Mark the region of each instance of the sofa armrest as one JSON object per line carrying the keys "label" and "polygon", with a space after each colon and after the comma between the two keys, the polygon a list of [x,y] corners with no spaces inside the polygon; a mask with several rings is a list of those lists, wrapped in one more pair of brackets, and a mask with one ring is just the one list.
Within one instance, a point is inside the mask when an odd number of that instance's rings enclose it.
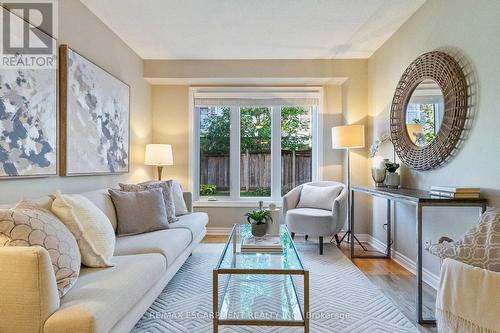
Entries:
{"label": "sofa armrest", "polygon": [[42,247],[35,246],[33,247],[0,247],[0,332],[42,332],[44,324],[47,318],[59,308],[60,304],[56,281],[49,253]]}
{"label": "sofa armrest", "polygon": [[296,208],[297,204],[299,203],[301,191],[303,186],[301,185],[297,187],[296,187],[289,192],[284,196],[283,197],[283,208],[282,206],[283,212],[283,216],[286,216],[286,212],[289,210]]}
{"label": "sofa armrest", "polygon": [[183,192],[183,197],[188,210],[188,212],[192,213],[193,211],[193,197],[191,192]]}

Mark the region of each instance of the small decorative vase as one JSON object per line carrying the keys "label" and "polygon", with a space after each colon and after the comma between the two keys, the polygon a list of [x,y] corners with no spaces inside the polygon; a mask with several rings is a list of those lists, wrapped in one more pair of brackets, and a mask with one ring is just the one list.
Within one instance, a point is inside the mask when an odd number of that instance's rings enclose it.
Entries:
{"label": "small decorative vase", "polygon": [[388,172],[386,176],[385,183],[387,187],[392,188],[399,188],[400,184],[400,176],[398,173],[394,173]]}
{"label": "small decorative vase", "polygon": [[255,223],[252,223],[251,226],[251,232],[254,237],[263,237],[266,235],[267,227],[267,223],[263,223],[259,224]]}
{"label": "small decorative vase", "polygon": [[372,167],[371,171],[372,177],[375,183],[375,186],[378,187],[383,187],[385,186],[384,181],[386,178],[386,169],[384,168],[380,168]]}

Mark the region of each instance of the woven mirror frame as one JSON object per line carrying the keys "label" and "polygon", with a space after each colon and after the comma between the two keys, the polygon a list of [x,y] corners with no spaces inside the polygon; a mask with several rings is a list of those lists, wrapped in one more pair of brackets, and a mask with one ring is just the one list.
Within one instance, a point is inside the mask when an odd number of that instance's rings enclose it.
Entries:
{"label": "woven mirror frame", "polygon": [[[452,56],[440,51],[433,51],[424,54],[415,59],[404,72],[397,86],[391,107],[390,124],[391,136],[395,151],[403,163],[412,169],[419,170],[429,170],[439,167],[450,158],[462,136],[467,118],[468,106],[468,94],[466,77],[459,63]],[[426,79],[430,79],[438,83],[444,97],[444,112],[441,126],[434,140],[427,145],[422,147],[416,145],[411,141],[406,128],[406,111],[407,105],[414,91],[419,84]]]}

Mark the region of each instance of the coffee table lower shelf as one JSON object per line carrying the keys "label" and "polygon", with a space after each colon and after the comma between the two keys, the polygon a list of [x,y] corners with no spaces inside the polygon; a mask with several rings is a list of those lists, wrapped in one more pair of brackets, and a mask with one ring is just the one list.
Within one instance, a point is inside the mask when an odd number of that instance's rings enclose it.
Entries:
{"label": "coffee table lower shelf", "polygon": [[[214,332],[218,332],[218,327],[223,325],[240,326],[267,326],[290,327],[304,327],[304,332],[309,333],[309,272],[305,270],[291,274],[286,270],[252,270],[251,274],[228,274],[226,270],[215,270],[213,272],[213,308],[214,316],[213,320]],[[303,301],[300,300],[294,280],[303,276]],[[266,301],[256,304],[261,297],[266,297]]]}

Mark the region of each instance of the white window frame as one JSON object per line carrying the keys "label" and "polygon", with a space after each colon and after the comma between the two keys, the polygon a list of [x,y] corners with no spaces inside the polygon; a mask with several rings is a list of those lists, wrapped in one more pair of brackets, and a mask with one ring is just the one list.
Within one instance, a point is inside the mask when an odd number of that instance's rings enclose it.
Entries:
{"label": "white window frame", "polygon": [[[271,140],[272,161],[271,188],[272,197],[240,197],[240,118],[239,107],[230,107],[231,121],[230,146],[230,197],[219,197],[217,201],[208,201],[207,198],[199,196],[199,170],[200,166],[199,137],[200,133],[199,124],[199,115],[196,111],[195,104],[195,98],[229,98],[233,97],[264,98],[271,96],[277,98],[318,98],[318,108],[313,108],[312,123],[312,181],[321,180],[322,176],[321,172],[323,164],[321,151],[322,143],[323,122],[324,92],[323,87],[306,87],[190,87],[189,92],[189,147],[190,151],[189,166],[189,189],[192,193],[196,205],[206,207],[214,206],[237,207],[252,207],[260,200],[267,202],[281,203],[281,135],[272,135]],[[281,133],[281,107],[270,107],[272,118],[272,133]],[[276,169],[275,165],[280,165]]]}

